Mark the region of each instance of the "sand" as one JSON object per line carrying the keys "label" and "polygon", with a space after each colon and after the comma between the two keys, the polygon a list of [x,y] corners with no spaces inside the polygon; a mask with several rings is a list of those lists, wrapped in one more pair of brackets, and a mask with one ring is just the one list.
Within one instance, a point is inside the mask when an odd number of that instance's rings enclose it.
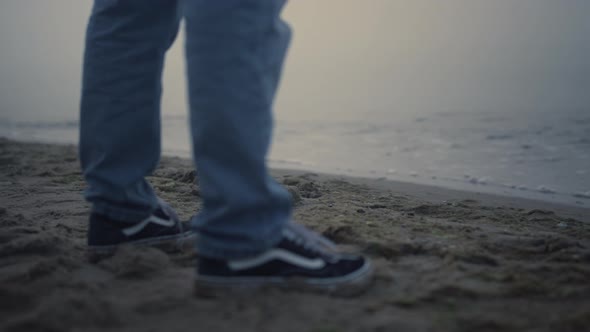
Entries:
{"label": "sand", "polygon": [[[0,331],[240,331],[330,332],[345,331],[590,331],[590,210],[532,201],[482,195],[380,180],[367,180],[289,171],[275,171],[275,177],[287,186],[295,197],[295,219],[322,233],[342,245],[359,250],[372,257],[378,267],[374,285],[361,297],[350,299],[268,290],[247,298],[198,299],[192,296],[193,267],[196,257],[191,253],[168,255],[156,249],[126,249],[95,265],[85,261],[85,234],[89,206],[80,195],[85,185],[79,170],[75,147],[24,143],[0,139]],[[159,194],[174,206],[185,220],[190,218],[200,205],[198,182],[189,160],[166,157],[150,179]]]}

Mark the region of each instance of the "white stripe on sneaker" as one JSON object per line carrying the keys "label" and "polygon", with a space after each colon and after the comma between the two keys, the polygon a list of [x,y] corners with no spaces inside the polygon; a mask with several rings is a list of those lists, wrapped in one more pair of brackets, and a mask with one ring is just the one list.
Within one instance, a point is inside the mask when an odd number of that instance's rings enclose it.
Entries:
{"label": "white stripe on sneaker", "polygon": [[171,227],[175,225],[175,221],[172,219],[168,220],[160,218],[154,215],[150,216],[139,223],[130,227],[123,229],[122,232],[127,236],[131,236],[136,234],[140,232],[150,223],[152,223],[166,227]]}
{"label": "white stripe on sneaker", "polygon": [[277,259],[298,266],[302,268],[315,270],[322,269],[326,264],[324,260],[320,258],[311,259],[303,256],[298,255],[286,250],[278,248],[274,248],[255,257],[247,259],[228,261],[228,265],[231,269],[236,271],[248,269],[271,261]]}

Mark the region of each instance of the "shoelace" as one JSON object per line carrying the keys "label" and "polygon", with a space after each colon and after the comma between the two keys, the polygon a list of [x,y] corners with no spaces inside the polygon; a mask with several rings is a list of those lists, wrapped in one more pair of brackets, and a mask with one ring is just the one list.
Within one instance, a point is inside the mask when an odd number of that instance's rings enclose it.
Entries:
{"label": "shoelace", "polygon": [[165,214],[170,218],[174,220],[175,220],[175,227],[179,230],[177,231],[182,231],[182,223],[178,221],[178,217],[174,209],[165,201],[159,197],[157,197],[159,206],[164,213]]}
{"label": "shoelace", "polygon": [[292,222],[288,222],[285,229],[293,235],[293,240],[307,249],[313,250],[322,253],[334,253],[338,251],[337,245],[331,241],[318,233],[311,230],[303,225]]}

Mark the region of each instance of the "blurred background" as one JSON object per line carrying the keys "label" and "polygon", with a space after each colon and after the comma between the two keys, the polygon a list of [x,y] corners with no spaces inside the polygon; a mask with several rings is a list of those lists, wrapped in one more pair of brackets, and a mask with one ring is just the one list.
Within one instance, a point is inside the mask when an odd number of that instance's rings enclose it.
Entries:
{"label": "blurred background", "polygon": [[[276,104],[275,140],[269,157],[272,166],[424,183],[453,188],[528,197],[584,206],[590,205],[590,14],[590,0],[450,0],[446,1],[424,0],[291,0],[283,15],[294,29],[294,38]],[[88,0],[3,0],[0,4],[0,136],[22,140],[67,143],[77,142],[78,109],[84,30],[92,2]],[[183,47],[183,33],[168,54],[164,82],[165,93],[162,104],[165,154],[190,157],[188,136]]]}

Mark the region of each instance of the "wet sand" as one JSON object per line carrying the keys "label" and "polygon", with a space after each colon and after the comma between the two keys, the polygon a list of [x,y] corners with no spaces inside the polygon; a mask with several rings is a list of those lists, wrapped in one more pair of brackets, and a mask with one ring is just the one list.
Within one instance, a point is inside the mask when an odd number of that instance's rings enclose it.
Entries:
{"label": "wet sand", "polygon": [[[17,143],[0,138],[0,331],[244,331],[293,331],[326,332],[349,331],[589,331],[590,325],[590,210],[541,202],[453,191],[445,189],[376,180],[367,180],[282,170],[274,172],[275,177],[289,188],[295,199],[295,219],[322,233],[339,244],[360,250],[373,258],[377,265],[377,275],[373,288],[354,300],[308,294],[266,291],[247,298],[200,299],[192,297],[194,254],[168,255],[156,249],[126,249],[96,265],[85,261],[85,231],[89,205],[80,196],[85,185],[79,170],[75,146],[65,146]],[[190,218],[200,205],[198,179],[188,160],[166,157],[150,179],[159,194],[174,206],[185,220]]]}

